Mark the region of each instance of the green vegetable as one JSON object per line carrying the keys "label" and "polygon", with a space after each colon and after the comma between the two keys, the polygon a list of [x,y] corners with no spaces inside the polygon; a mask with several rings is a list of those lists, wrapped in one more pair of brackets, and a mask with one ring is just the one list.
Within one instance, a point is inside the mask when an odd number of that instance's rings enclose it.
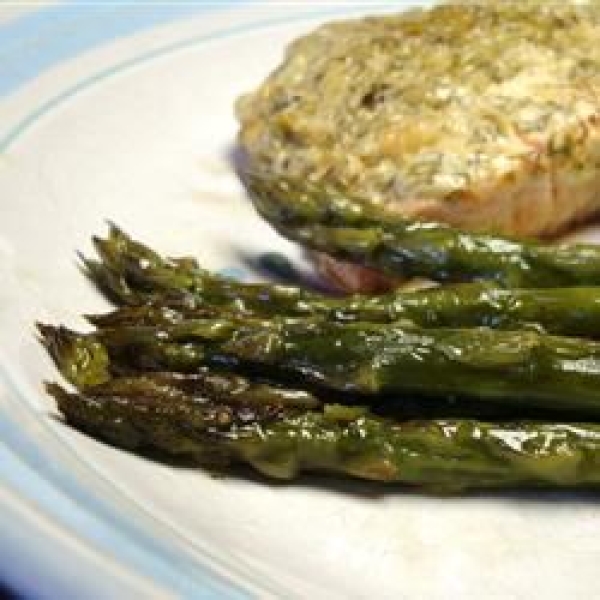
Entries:
{"label": "green vegetable", "polygon": [[412,222],[368,204],[342,196],[331,190],[318,190],[305,181],[300,184],[257,171],[244,174],[245,183],[259,213],[283,235],[308,247],[348,261],[374,268],[393,276],[423,276],[439,281],[491,280],[511,288],[565,287],[600,284],[600,247],[593,245],[544,246],[536,243],[505,239],[488,235],[462,232],[441,224]]}
{"label": "green vegetable", "polygon": [[133,450],[153,449],[172,455],[195,460],[204,465],[224,467],[233,462],[246,463],[267,476],[280,479],[291,479],[303,471],[322,471],[378,481],[417,485],[433,491],[453,492],[471,488],[489,488],[509,486],[594,486],[600,484],[600,424],[555,424],[528,422],[496,424],[466,420],[416,421],[396,423],[342,407],[328,406],[321,412],[240,413],[235,406],[177,399],[166,402],[162,398],[118,395],[70,394],[55,384],[47,387],[69,423],[97,437]]}
{"label": "green vegetable", "polygon": [[189,259],[165,259],[113,226],[108,239],[95,241],[106,262],[100,263],[86,259],[90,275],[102,287],[109,285],[127,306],[109,314],[89,316],[91,322],[100,327],[141,324],[168,324],[190,319],[230,314],[263,317],[282,315],[293,316],[321,316],[325,319],[342,322],[366,321],[371,322],[389,322],[406,319],[424,327],[467,327],[484,326],[505,329],[516,329],[533,326],[555,334],[593,338],[600,334],[600,287],[581,287],[546,289],[504,289],[488,282],[447,286],[415,292],[395,292],[378,296],[352,296],[344,298],[334,298],[308,292],[299,288],[264,284],[244,284],[209,273]]}
{"label": "green vegetable", "polygon": [[[559,335],[587,338],[600,338],[600,288],[581,287],[532,290],[507,290],[483,282],[435,288],[413,292],[389,294],[371,297],[356,296],[345,299],[319,299],[315,302],[303,301],[296,307],[289,305],[289,314],[345,323],[360,322],[384,323],[388,322],[409,321],[422,327],[487,327],[510,330],[532,328]],[[126,306],[105,314],[88,316],[89,321],[99,327],[115,327],[131,325],[154,325],[179,323],[186,320],[222,316],[234,318],[245,315],[263,319],[275,316],[274,304],[256,305],[250,310],[247,303],[241,314],[230,307],[222,308],[217,304],[202,304],[198,306],[183,299],[157,297],[144,305]]]}
{"label": "green vegetable", "polygon": [[232,373],[221,373],[202,368],[197,374],[188,374],[173,372],[151,372],[129,377],[112,378],[100,384],[85,388],[86,392],[92,389],[95,396],[125,396],[162,397],[169,400],[187,398],[197,402],[206,396],[217,402],[227,403],[233,406],[260,407],[267,405],[280,408],[295,408],[308,409],[317,408],[322,405],[321,401],[309,392],[252,380]]}
{"label": "green vegetable", "polygon": [[[506,332],[487,329],[423,329],[409,326],[366,324],[339,324],[305,320],[277,320],[262,322],[220,318],[186,321],[174,325],[121,327],[117,329],[104,329],[87,336],[79,336],[63,329],[44,328],[47,339],[59,339],[49,346],[62,349],[62,355],[54,356],[58,364],[71,360],[68,339],[82,348],[87,344],[104,347],[111,363],[135,370],[162,370],[192,372],[207,366],[260,373],[273,381],[287,382],[292,378],[300,388],[316,387],[375,398],[382,394],[418,394],[441,397],[455,396],[471,398],[484,406],[489,404],[566,411],[596,417],[600,416],[600,344],[578,339],[544,335],[533,331]],[[73,365],[60,369],[66,376],[80,372]]]}
{"label": "green vegetable", "polygon": [[327,311],[328,298],[296,287],[268,284],[243,284],[232,279],[213,274],[199,267],[195,260],[189,258],[179,259],[163,258],[146,246],[132,239],[112,224],[107,239],[95,237],[94,242],[102,262],[81,257],[89,276],[105,293],[119,304],[138,306],[159,297],[161,303],[172,303],[190,308],[200,308],[216,306],[223,311],[227,310],[248,314],[312,314],[313,310]]}
{"label": "green vegetable", "polygon": [[134,395],[149,396],[160,395],[175,398],[183,396],[201,397],[207,395],[216,400],[226,399],[229,403],[251,405],[267,403],[283,407],[315,408],[321,405],[321,401],[307,391],[293,389],[288,386],[268,385],[259,381],[252,381],[232,373],[219,372],[198,366],[195,373],[182,373],[170,371],[155,371],[117,379],[113,377],[120,369],[109,356],[109,350],[92,335],[80,335],[64,327],[55,327],[39,324],[42,340],[65,379],[81,390],[93,389],[95,395]]}
{"label": "green vegetable", "polygon": [[[288,480],[303,471],[323,471],[373,480],[418,485],[435,491],[455,491],[474,487],[533,486],[594,486],[600,484],[600,426],[583,422],[600,417],[600,343],[548,334],[541,331],[593,337],[600,330],[600,288],[504,289],[488,281],[411,293],[399,292],[378,297],[330,298],[291,287],[240,283],[207,273],[192,259],[166,259],[112,227],[108,240],[95,239],[101,261],[83,259],[89,275],[122,306],[117,312],[89,317],[99,330],[82,335],[63,327],[38,325],[41,338],[65,378],[80,390],[73,394],[52,383],[47,388],[69,423],[105,441],[134,450],[150,450],[219,467],[242,462],[269,476]],[[339,198],[325,210],[308,192],[296,207],[278,218],[294,230],[324,228],[339,234],[348,224],[361,233],[376,226],[371,214],[363,213],[349,199]],[[482,272],[503,283],[548,281],[548,276],[563,278],[556,259],[562,250],[521,244],[515,270],[492,253]],[[444,264],[456,266],[459,255],[481,267],[480,256],[448,252]],[[414,242],[423,231],[453,231],[446,228],[416,226]],[[553,256],[546,271],[530,258]],[[576,268],[573,281],[580,282],[582,270]],[[549,417],[561,423],[539,422]]]}
{"label": "green vegetable", "polygon": [[[72,425],[120,446],[133,449],[140,446],[164,450],[173,455],[197,451],[198,447],[195,437],[202,434],[209,436],[221,430],[229,431],[232,427],[236,427],[249,423],[262,424],[273,420],[282,414],[283,406],[266,401],[245,403],[234,394],[228,404],[197,396],[190,396],[165,384],[158,385],[151,381],[126,379],[88,388],[83,395],[69,393],[56,384],[46,384],[47,391],[58,401],[58,407]],[[286,408],[287,414],[293,414],[293,410]]]}
{"label": "green vegetable", "polygon": [[54,361],[57,367],[65,379],[80,389],[106,382],[111,378],[110,372],[111,362],[107,349],[103,344],[90,335],[79,335],[64,327],[56,327],[39,323],[37,327],[40,335],[40,340]]}

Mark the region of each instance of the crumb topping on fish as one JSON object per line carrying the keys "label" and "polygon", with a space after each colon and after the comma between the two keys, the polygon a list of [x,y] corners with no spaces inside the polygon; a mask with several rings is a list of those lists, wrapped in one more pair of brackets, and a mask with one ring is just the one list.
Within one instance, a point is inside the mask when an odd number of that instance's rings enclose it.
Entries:
{"label": "crumb topping on fish", "polygon": [[236,110],[241,124],[240,141],[252,161],[268,165],[279,174],[324,182],[413,217],[439,220],[474,229],[488,229],[511,234],[546,235],[600,210],[600,0],[549,2],[545,0],[489,1],[451,2],[433,8],[328,24],[292,43],[281,66],[254,92],[239,99]]}

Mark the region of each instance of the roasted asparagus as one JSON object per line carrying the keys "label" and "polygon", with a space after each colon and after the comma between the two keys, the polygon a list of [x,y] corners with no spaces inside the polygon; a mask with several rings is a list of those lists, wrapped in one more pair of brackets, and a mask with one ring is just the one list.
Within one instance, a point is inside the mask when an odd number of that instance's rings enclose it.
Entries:
{"label": "roasted asparagus", "polygon": [[331,190],[314,188],[305,182],[301,185],[288,179],[274,178],[269,173],[255,171],[243,173],[244,181],[258,211],[281,234],[310,248],[324,252],[341,259],[377,269],[392,276],[424,276],[440,282],[453,281],[488,280],[513,288],[565,287],[600,284],[600,247],[596,245],[573,245],[551,246],[481,234],[463,232],[439,223],[411,222],[358,200],[342,196]]}
{"label": "roasted asparagus", "polygon": [[337,324],[316,320],[312,322],[273,319],[269,322],[252,320],[219,318],[186,321],[172,325],[123,327],[99,330],[89,335],[79,335],[62,328],[41,326],[45,342],[65,376],[80,387],[105,381],[122,365],[133,370],[170,370],[193,373],[205,367],[253,370],[275,381],[287,382],[292,378],[302,388],[316,387],[375,398],[382,394],[419,394],[436,397],[456,396],[474,398],[477,402],[575,412],[596,417],[600,416],[600,343],[571,338],[545,335],[532,331],[499,331],[488,329],[425,329],[412,326],[367,324]]}
{"label": "roasted asparagus", "polygon": [[456,492],[470,488],[492,488],[512,486],[597,486],[600,482],[600,425],[523,422],[498,424],[466,420],[442,420],[395,422],[335,406],[327,406],[321,411],[255,413],[245,412],[242,417],[232,406],[178,399],[167,402],[157,397],[81,394],[69,393],[55,384],[47,386],[69,423],[95,436],[128,449],[154,449],[171,455],[193,459],[204,465],[225,467],[230,463],[245,463],[271,478],[291,479],[303,471],[322,471],[378,481],[403,483],[438,492]]}

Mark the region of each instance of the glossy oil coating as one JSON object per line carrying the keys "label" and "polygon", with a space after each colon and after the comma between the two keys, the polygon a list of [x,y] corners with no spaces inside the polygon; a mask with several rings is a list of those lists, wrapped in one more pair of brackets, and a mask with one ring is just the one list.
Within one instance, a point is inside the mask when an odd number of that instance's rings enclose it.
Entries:
{"label": "glossy oil coating", "polygon": [[268,405],[243,409],[236,405],[220,405],[208,400],[164,396],[164,392],[141,397],[138,392],[126,394],[123,385],[119,394],[91,389],[84,394],[71,394],[52,384],[48,390],[56,399],[61,410],[71,424],[95,436],[131,450],[154,449],[171,455],[190,458],[205,466],[225,467],[232,462],[247,463],[268,477],[289,480],[303,471],[323,471],[372,480],[417,485],[433,491],[454,492],[466,489],[523,485],[550,486],[591,486],[600,484],[600,424],[555,424],[528,422],[494,424],[470,420],[445,420],[393,422],[343,407],[329,406],[318,412],[303,412],[275,409]]}
{"label": "glossy oil coating", "polygon": [[215,368],[254,368],[276,381],[288,381],[292,376],[300,388],[315,385],[340,392],[364,394],[373,401],[381,394],[418,393],[428,397],[472,397],[477,403],[567,411],[596,417],[600,415],[600,344],[574,338],[551,336],[533,331],[499,331],[488,329],[423,329],[411,325],[341,324],[312,321],[274,320],[270,323],[220,318],[187,321],[172,325],[121,327],[117,329],[103,329],[87,336],[45,325],[40,329],[46,344],[64,375],[77,385],[91,385],[107,381],[112,373],[126,369],[158,371],[171,370],[194,373],[208,366]]}
{"label": "glossy oil coating", "polygon": [[600,287],[585,287],[534,289],[505,289],[492,283],[461,284],[408,293],[399,291],[377,296],[327,297],[295,287],[266,284],[241,283],[215,275],[201,268],[192,259],[166,259],[112,225],[107,239],[96,238],[96,245],[103,259],[102,263],[85,259],[90,277],[104,290],[110,285],[109,293],[125,306],[111,313],[90,316],[89,320],[98,327],[117,327],[123,325],[149,325],[168,324],[226,313],[264,318],[280,315],[297,317],[318,316],[331,321],[348,322],[388,322],[407,320],[424,327],[465,327],[482,326],[505,329],[517,329],[530,326],[561,335],[587,337],[597,337],[600,333]]}
{"label": "glossy oil coating", "polygon": [[[52,383],[47,388],[70,424],[118,446],[192,459],[204,465],[224,467],[237,462],[248,464],[269,477],[289,479],[304,471],[323,471],[367,479],[418,485],[434,491],[456,491],[474,487],[521,486],[584,486],[600,484],[600,426],[593,423],[600,415],[600,342],[542,334],[540,326],[564,315],[568,327],[592,328],[596,307],[593,288],[507,290],[484,282],[376,298],[330,299],[316,295],[296,296],[294,289],[245,286],[205,273],[191,259],[165,260],[113,228],[109,240],[96,240],[102,262],[85,261],[93,278],[126,297],[121,310],[89,319],[98,326],[92,334],[80,334],[59,326],[39,325],[40,336],[64,377],[79,390],[73,394]],[[507,328],[528,324],[529,329],[447,328],[459,320]],[[264,294],[275,304],[280,296],[288,300],[286,316],[261,301]],[[239,288],[250,301],[236,311],[230,302]],[[371,313],[374,323],[356,320]],[[568,318],[569,306],[582,311]],[[546,300],[542,305],[533,300],[537,293]]]}
{"label": "glossy oil coating", "polygon": [[420,276],[443,282],[452,281],[491,280],[508,287],[519,288],[565,287],[600,284],[600,247],[592,245],[574,245],[550,246],[474,233],[467,233],[438,223],[410,221],[331,190],[288,179],[276,179],[272,173],[263,170],[244,174],[247,188],[259,213],[282,235],[307,247],[346,261],[373,268],[391,276]]}

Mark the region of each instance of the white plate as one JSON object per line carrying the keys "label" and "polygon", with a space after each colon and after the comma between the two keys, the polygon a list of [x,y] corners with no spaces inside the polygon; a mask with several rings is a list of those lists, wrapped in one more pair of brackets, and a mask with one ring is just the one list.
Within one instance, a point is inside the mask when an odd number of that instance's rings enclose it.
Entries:
{"label": "white plate", "polygon": [[66,428],[58,421],[54,404],[42,393],[42,380],[58,378],[54,368],[34,337],[35,320],[83,326],[80,313],[102,310],[107,306],[76,268],[75,250],[90,250],[90,235],[104,232],[107,218],[165,253],[197,255],[210,268],[234,267],[253,278],[248,261],[265,251],[279,250],[293,257],[298,254],[254,215],[231,168],[236,126],[231,109],[236,96],[252,88],[280,59],[285,42],[328,18],[382,8],[375,5],[233,3],[201,4],[59,6],[2,13],[0,36],[0,89],[5,96],[0,107],[0,441],[0,579],[26,594],[50,597],[205,597],[368,598],[593,597],[600,592],[598,572],[600,512],[593,497],[574,495],[499,495],[440,499],[356,483],[330,484],[311,479],[292,485],[273,485],[241,478],[214,479],[201,470],[175,469],[113,449]]}

